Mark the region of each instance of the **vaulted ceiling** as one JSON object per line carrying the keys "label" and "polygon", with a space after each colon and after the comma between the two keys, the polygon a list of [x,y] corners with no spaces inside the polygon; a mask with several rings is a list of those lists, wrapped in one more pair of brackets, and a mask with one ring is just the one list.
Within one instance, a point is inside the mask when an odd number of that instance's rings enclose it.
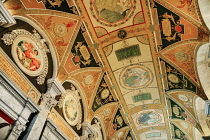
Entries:
{"label": "vaulted ceiling", "polygon": [[[90,123],[94,117],[98,117],[103,125],[104,133],[107,139],[138,139],[145,140],[156,139],[161,140],[173,138],[184,140],[194,140],[197,133],[197,128],[202,134],[196,111],[196,100],[198,96],[206,100],[207,98],[202,88],[198,75],[196,64],[197,51],[202,44],[209,42],[209,32],[201,16],[198,5],[197,0],[107,0],[7,0],[4,4],[11,14],[16,18],[19,25],[18,29],[26,28],[21,26],[21,20],[28,23],[37,30],[40,29],[47,39],[48,46],[55,52],[51,53],[53,62],[49,69],[54,70],[55,76],[65,89],[69,89],[72,83],[76,84],[85,102],[83,104],[87,119]],[[61,123],[65,120],[65,116],[59,121],[54,119],[55,122],[65,134],[72,139],[73,135],[68,134],[66,123]],[[59,108],[54,107],[49,116],[53,121],[52,113],[59,115]],[[13,27],[8,30],[12,31]]]}

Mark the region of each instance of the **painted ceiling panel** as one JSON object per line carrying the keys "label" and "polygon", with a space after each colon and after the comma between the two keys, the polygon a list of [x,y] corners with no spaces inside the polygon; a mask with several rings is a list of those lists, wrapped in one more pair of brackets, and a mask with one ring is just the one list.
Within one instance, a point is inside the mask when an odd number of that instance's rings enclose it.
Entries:
{"label": "painted ceiling panel", "polygon": [[194,60],[195,54],[195,49],[196,49],[199,42],[185,42],[187,43],[183,43],[180,45],[176,45],[176,47],[171,48],[173,47],[167,48],[167,50],[166,51],[162,51],[163,56],[167,58],[165,59],[172,62],[170,63],[172,63],[178,66],[178,68],[185,72],[188,76],[196,82],[198,81],[197,78],[196,73],[196,69],[194,65],[195,59]]}
{"label": "painted ceiling panel", "polygon": [[[84,108],[87,117],[86,121],[94,121],[96,116],[104,126],[104,135],[107,140],[111,139],[142,140],[166,140],[171,139],[194,140],[194,129],[200,127],[195,109],[195,98],[199,96],[205,98],[206,96],[202,89],[197,73],[196,62],[195,64],[197,50],[203,42],[209,42],[209,32],[201,19],[196,0],[183,0],[179,1],[171,0],[54,0],[6,0],[5,5],[12,15],[22,17],[24,20],[29,19],[44,32],[49,39],[55,52],[55,57],[58,62],[56,77],[60,83],[73,82],[77,85],[84,102]],[[55,108],[51,112],[49,116],[68,137],[72,139],[77,132],[72,132],[76,127],[68,123],[62,116],[62,112]],[[21,88],[24,92],[37,91],[33,89],[29,89],[28,84],[25,88],[16,80],[14,80]],[[4,65],[7,64],[1,54],[0,57],[5,63],[0,65],[5,72]]]}
{"label": "painted ceiling panel", "polygon": [[92,22],[93,26],[94,27],[98,37],[100,37],[114,31],[120,29],[118,28],[123,28],[127,26],[144,23],[144,16],[142,13],[143,10],[141,5],[141,1],[137,0],[126,0],[128,1],[120,0],[83,0],[83,4],[88,14],[88,16]]}
{"label": "painted ceiling panel", "polygon": [[77,20],[67,18],[63,17],[61,17],[49,14],[50,15],[28,15],[33,18],[40,24],[41,24],[49,35],[54,44],[57,51],[59,60],[61,61],[69,43],[73,33],[75,30],[76,25],[77,27]]}

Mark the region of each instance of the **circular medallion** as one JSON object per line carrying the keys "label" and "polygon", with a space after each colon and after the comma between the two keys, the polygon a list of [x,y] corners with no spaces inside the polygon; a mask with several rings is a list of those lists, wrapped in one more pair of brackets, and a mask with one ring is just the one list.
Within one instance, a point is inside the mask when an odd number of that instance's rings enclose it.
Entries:
{"label": "circular medallion", "polygon": [[93,82],[94,78],[92,75],[88,75],[88,77],[87,75],[84,81],[85,81],[85,84],[91,84]]}
{"label": "circular medallion", "polygon": [[118,32],[118,36],[120,39],[124,39],[127,35],[127,32],[124,30],[119,30]]}
{"label": "circular medallion", "polygon": [[110,92],[109,91],[106,87],[105,89],[103,89],[101,93],[101,97],[102,99],[106,99],[109,95]]}
{"label": "circular medallion", "polygon": [[168,80],[172,82],[173,83],[179,83],[179,79],[178,76],[177,76],[174,74],[170,73],[169,75],[168,73]]}
{"label": "circular medallion", "polygon": [[79,100],[78,100],[71,94],[67,94],[63,102],[63,111],[64,117],[69,124],[73,126],[75,126],[81,118],[81,106]]}
{"label": "circular medallion", "polygon": [[102,25],[111,27],[115,27],[123,24],[128,21],[131,17],[133,17],[135,9],[136,9],[136,0],[117,0],[108,0],[104,1],[96,0],[90,0],[90,10],[93,17],[96,21]]}
{"label": "circular medallion", "polygon": [[137,124],[142,125],[148,126],[156,124],[160,122],[161,121],[161,117],[158,113],[150,111],[151,112],[142,113],[138,116],[136,122],[137,120]]}
{"label": "circular medallion", "polygon": [[182,32],[183,30],[182,26],[178,25],[177,26],[176,24],[175,29],[177,32]]}
{"label": "circular medallion", "polygon": [[34,42],[32,38],[29,36],[21,35],[17,37],[16,37],[12,46],[12,55],[14,60],[18,66],[22,71],[28,75],[33,76],[37,76],[41,74],[44,70],[44,60],[45,60],[43,52],[37,45],[37,42]]}
{"label": "circular medallion", "polygon": [[179,99],[183,101],[188,101],[188,97],[184,95],[180,94],[179,96],[178,94]]}
{"label": "circular medallion", "polygon": [[63,24],[57,24],[56,26],[55,24],[54,30],[55,34],[61,37],[65,36],[67,32],[67,29],[65,25]]}
{"label": "circular medallion", "polygon": [[187,54],[183,52],[177,52],[176,51],[175,56],[178,61],[186,61],[188,58]]}
{"label": "circular medallion", "polygon": [[133,89],[145,87],[147,86],[152,82],[153,76],[152,72],[147,68],[141,65],[133,65],[135,66],[131,66],[126,68],[121,72],[120,79],[121,84],[123,87]]}

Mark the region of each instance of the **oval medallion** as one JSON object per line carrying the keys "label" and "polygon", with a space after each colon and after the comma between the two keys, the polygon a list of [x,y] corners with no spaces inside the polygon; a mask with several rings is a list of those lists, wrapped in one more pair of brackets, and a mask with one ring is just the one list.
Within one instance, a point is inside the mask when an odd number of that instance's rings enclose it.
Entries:
{"label": "oval medallion", "polygon": [[174,74],[170,73],[169,75],[168,73],[168,80],[172,82],[173,83],[179,83],[179,79],[178,76],[177,76]]}
{"label": "oval medallion", "polygon": [[63,111],[64,117],[69,124],[75,126],[78,122],[81,117],[81,107],[80,103],[73,95],[69,94],[69,95],[67,94],[63,102]]}
{"label": "oval medallion", "polygon": [[12,46],[12,55],[14,59],[14,60],[22,71],[31,76],[37,76],[41,74],[44,68],[44,55],[41,50],[33,40],[33,39],[28,36],[25,36],[24,35],[16,37]]}
{"label": "oval medallion", "polygon": [[186,61],[188,58],[187,54],[183,52],[177,52],[176,51],[175,56],[178,61]]}
{"label": "oval medallion", "polygon": [[135,65],[130,67],[129,67],[125,69],[122,71],[122,75],[120,75],[120,81],[122,85],[122,86],[130,88],[139,88],[148,86],[152,81],[152,72],[147,68],[143,66],[139,65]]}
{"label": "oval medallion", "polygon": [[161,117],[158,113],[154,112],[146,112],[148,113],[143,113],[138,116],[140,117],[137,117],[137,124],[142,125],[147,125],[148,126],[159,123],[161,121]]}

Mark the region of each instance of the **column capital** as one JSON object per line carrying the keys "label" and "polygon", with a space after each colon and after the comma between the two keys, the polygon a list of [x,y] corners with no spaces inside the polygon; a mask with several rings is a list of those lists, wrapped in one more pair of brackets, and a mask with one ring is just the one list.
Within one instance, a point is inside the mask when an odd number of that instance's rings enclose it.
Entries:
{"label": "column capital", "polygon": [[58,102],[59,101],[55,100],[55,98],[51,96],[50,92],[45,92],[47,93],[42,94],[42,102],[48,110],[49,110],[57,104]]}

